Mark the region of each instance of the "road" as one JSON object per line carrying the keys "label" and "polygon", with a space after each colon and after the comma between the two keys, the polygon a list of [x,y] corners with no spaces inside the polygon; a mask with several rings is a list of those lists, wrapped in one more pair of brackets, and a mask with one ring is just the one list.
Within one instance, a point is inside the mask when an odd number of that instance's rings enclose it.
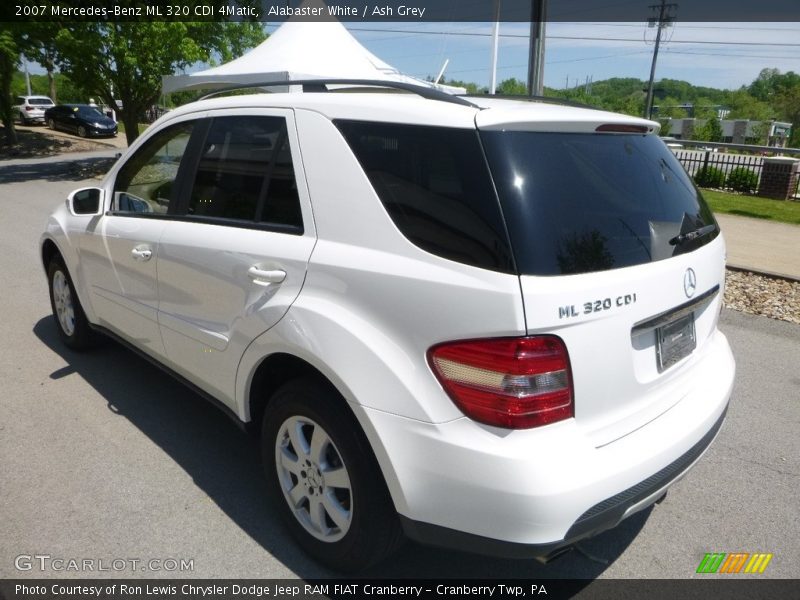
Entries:
{"label": "road", "polygon": [[[269,508],[255,444],[215,409],[135,355],[110,342],[89,355],[69,352],[59,343],[49,307],[45,277],[37,253],[37,241],[48,213],[74,188],[84,185],[85,171],[62,158],[41,162],[0,162],[0,270],[3,335],[0,344],[0,379],[3,383],[0,430],[0,577],[106,576],[110,573],[67,573],[47,569],[15,570],[16,556],[46,554],[56,558],[190,560],[194,570],[182,572],[143,572],[127,567],[110,575],[256,578],[333,576],[298,552]],[[581,545],[589,557],[576,551],[545,567],[535,562],[492,559],[408,545],[393,559],[365,574],[378,577],[691,578],[705,552],[770,552],[775,555],[764,577],[800,578],[800,538],[797,534],[800,479],[800,369],[800,326],[724,311],[721,326],[729,338],[738,362],[737,382],[727,422],[717,440],[701,462],[657,507],[635,516],[617,528]]]}

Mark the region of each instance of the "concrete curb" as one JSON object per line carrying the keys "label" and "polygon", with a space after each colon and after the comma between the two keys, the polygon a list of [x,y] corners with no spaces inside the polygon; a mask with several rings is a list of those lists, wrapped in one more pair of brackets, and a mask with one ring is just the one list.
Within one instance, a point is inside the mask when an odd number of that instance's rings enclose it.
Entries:
{"label": "concrete curb", "polygon": [[749,267],[741,266],[728,263],[725,268],[733,271],[750,273],[774,279],[779,279],[793,282],[800,283],[800,278],[794,277],[790,275],[782,274],[774,272],[754,269]]}

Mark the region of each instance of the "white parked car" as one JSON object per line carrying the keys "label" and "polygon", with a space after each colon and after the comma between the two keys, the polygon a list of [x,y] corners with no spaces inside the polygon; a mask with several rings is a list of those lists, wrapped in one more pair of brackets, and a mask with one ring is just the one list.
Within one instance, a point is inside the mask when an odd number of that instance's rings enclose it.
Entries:
{"label": "white parked car", "polygon": [[735,364],[726,339],[717,328],[724,282],[725,244],[713,216],[689,177],[657,135],[657,124],[628,116],[540,102],[447,96],[422,89],[411,95],[373,91],[239,95],[202,100],[172,111],[150,127],[112,168],[99,187],[77,190],[51,215],[40,244],[59,335],[71,348],[84,349],[100,331],[154,360],[260,436],[273,501],[299,543],[318,560],[337,569],[357,570],[382,559],[403,539],[502,556],[550,558],[659,500],[708,448],[722,425],[734,379]]}
{"label": "white parked car", "polygon": [[53,107],[54,103],[52,99],[46,96],[19,96],[14,99],[16,103],[12,108],[15,117],[24,125],[36,123],[44,124],[45,120],[44,114],[46,110]]}

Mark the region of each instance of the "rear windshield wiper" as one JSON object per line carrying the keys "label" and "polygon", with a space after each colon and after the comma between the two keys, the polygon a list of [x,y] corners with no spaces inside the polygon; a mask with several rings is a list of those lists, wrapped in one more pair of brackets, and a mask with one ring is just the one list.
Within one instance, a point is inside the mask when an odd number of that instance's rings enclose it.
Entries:
{"label": "rear windshield wiper", "polygon": [[682,233],[670,239],[668,243],[671,245],[677,245],[703,237],[717,230],[717,226],[714,224],[710,224],[689,232]]}

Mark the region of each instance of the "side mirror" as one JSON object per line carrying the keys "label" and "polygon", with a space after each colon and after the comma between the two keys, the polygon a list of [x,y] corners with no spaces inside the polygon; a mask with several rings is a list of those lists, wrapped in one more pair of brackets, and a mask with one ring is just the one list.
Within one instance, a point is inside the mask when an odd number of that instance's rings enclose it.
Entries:
{"label": "side mirror", "polygon": [[98,215],[102,214],[103,210],[103,205],[102,200],[104,191],[99,188],[81,188],[70,193],[67,199],[67,206],[71,214],[75,216]]}

